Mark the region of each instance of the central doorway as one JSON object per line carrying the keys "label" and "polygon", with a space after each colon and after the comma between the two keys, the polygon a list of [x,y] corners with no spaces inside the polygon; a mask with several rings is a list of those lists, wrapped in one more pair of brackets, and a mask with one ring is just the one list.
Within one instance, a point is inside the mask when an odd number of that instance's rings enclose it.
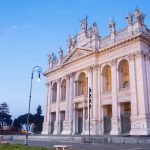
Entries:
{"label": "central doorway", "polygon": [[79,109],[77,110],[78,118],[78,134],[81,134],[83,131],[83,109]]}
{"label": "central doorway", "polygon": [[65,119],[65,111],[60,111],[60,132],[64,131],[63,130],[63,123]]}
{"label": "central doorway", "polygon": [[111,129],[111,125],[112,111],[112,105],[106,105],[103,107],[104,119],[104,134],[110,134]]}
{"label": "central doorway", "polygon": [[131,106],[130,102],[124,102],[126,103],[121,103],[121,133],[124,134],[129,134],[131,129],[131,119],[130,121],[131,113]]}
{"label": "central doorway", "polygon": [[56,118],[56,112],[52,112],[51,115],[51,134],[53,134],[54,130],[54,126]]}

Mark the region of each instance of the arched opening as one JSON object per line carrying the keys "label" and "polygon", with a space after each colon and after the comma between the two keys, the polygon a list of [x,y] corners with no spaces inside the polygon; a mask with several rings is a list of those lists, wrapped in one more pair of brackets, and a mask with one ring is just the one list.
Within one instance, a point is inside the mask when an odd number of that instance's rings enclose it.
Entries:
{"label": "arched opening", "polygon": [[85,73],[82,72],[79,76],[78,79],[78,96],[82,95],[87,96],[87,79]]}
{"label": "arched opening", "polygon": [[119,77],[120,89],[127,88],[129,87],[129,64],[127,60],[122,60],[119,65]]}
{"label": "arched opening", "polygon": [[111,78],[111,67],[108,65],[106,65],[103,70],[103,90],[104,94],[106,92],[111,92],[112,86],[111,81],[112,83]]}
{"label": "arched opening", "polygon": [[66,100],[66,79],[64,79],[61,84],[61,99],[62,101]]}
{"label": "arched opening", "polygon": [[56,102],[57,98],[57,84],[56,81],[53,85],[52,90],[52,102]]}

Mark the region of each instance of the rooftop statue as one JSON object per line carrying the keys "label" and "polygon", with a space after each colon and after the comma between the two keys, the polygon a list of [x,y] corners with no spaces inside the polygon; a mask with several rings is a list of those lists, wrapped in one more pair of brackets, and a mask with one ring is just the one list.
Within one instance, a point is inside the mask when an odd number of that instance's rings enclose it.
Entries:
{"label": "rooftop statue", "polygon": [[53,52],[52,53],[48,55],[48,62],[51,63],[55,61],[57,59]]}
{"label": "rooftop statue", "polygon": [[63,58],[63,50],[60,46],[59,53],[58,51],[59,55],[59,58]]}
{"label": "rooftop statue", "polygon": [[116,24],[114,20],[114,17],[111,17],[110,19],[109,30],[110,28],[110,33],[115,33],[116,32],[115,27]]}
{"label": "rooftop statue", "polygon": [[133,14],[132,13],[128,13],[128,16],[126,18],[128,25],[132,25],[133,23]]}
{"label": "rooftop statue", "polygon": [[140,22],[138,23],[144,24],[144,20],[145,16],[141,11],[139,8],[136,8],[134,12],[135,22]]}
{"label": "rooftop statue", "polygon": [[72,47],[74,48],[76,46],[77,42],[77,35],[73,35],[75,36],[72,38]]}
{"label": "rooftop statue", "polygon": [[87,21],[88,17],[86,15],[86,18],[81,20],[80,19],[81,25],[82,32],[83,31],[87,32],[87,23],[88,25]]}
{"label": "rooftop statue", "polygon": [[93,24],[93,33],[98,35],[98,30],[97,23],[95,21]]}

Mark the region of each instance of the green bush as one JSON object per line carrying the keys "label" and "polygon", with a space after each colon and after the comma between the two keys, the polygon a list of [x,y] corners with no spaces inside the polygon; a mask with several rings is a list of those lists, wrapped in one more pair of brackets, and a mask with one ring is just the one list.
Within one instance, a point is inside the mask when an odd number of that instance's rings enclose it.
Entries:
{"label": "green bush", "polygon": [[53,150],[51,149],[50,149],[42,147],[35,147],[27,146],[19,144],[0,144],[0,150]]}

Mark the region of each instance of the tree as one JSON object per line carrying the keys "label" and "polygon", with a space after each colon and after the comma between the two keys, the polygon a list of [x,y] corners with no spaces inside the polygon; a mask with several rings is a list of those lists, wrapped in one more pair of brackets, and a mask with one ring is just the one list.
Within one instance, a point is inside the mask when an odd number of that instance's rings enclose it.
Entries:
{"label": "tree", "polygon": [[[44,120],[44,116],[41,115],[42,113],[41,105],[39,105],[36,110],[36,114],[35,115],[31,114],[29,116],[29,128],[31,129],[32,124],[34,124],[33,129],[34,132],[37,133],[38,133],[42,131],[42,125]],[[19,117],[15,119],[13,123],[13,126],[17,129],[15,130],[19,130],[22,129],[23,125],[25,125],[27,129],[27,118],[28,114],[24,114],[24,115],[17,116]]]}
{"label": "tree", "polygon": [[[25,125],[27,129],[27,120],[28,114],[23,114],[25,115],[20,115],[19,117],[14,120],[13,125],[16,129],[17,130],[22,129],[23,125]],[[34,115],[30,113],[29,116],[29,129],[34,120]]]}
{"label": "tree", "polygon": [[39,117],[42,113],[41,105],[38,105],[37,111],[37,115],[39,115]]}
{"label": "tree", "polygon": [[11,125],[12,123],[11,115],[9,113],[9,108],[7,103],[5,102],[3,103],[1,103],[0,106],[0,128],[3,130],[4,123],[8,125]]}
{"label": "tree", "polygon": [[36,134],[37,133],[42,131],[42,127],[44,119],[44,116],[41,115],[42,113],[41,105],[38,105],[37,111],[35,115],[34,116],[34,126],[33,130]]}

